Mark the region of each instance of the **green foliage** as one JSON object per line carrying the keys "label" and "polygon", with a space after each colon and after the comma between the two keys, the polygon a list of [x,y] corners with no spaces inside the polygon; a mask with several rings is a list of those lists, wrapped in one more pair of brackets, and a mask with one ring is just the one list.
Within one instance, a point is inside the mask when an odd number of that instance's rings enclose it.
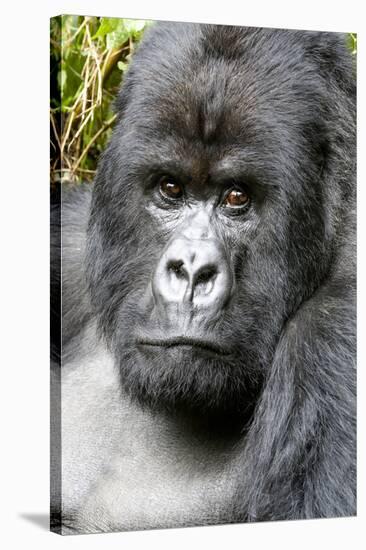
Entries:
{"label": "green foliage", "polygon": [[357,34],[353,33],[349,33],[348,38],[348,45],[353,55],[355,55],[357,52]]}
{"label": "green foliage", "polygon": [[102,18],[101,24],[94,38],[106,38],[106,44],[107,48],[117,48],[130,39],[139,40],[141,33],[144,29],[147,21],[141,20],[134,20],[110,18]]}
{"label": "green foliage", "polygon": [[115,118],[112,108],[112,104],[124,73],[127,69],[130,58],[149,21],[139,20],[75,16],[66,15],[51,19],[51,178],[53,182],[61,179],[76,180],[91,180],[94,175],[98,158],[109,137]]}

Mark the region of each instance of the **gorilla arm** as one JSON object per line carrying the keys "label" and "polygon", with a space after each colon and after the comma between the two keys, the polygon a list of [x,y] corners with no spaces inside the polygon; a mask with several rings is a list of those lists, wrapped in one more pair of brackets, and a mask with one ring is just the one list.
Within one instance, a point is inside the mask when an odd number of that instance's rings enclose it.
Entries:
{"label": "gorilla arm", "polygon": [[355,425],[355,329],[355,254],[350,245],[353,229],[348,225],[348,231],[339,247],[338,258],[332,272],[323,284],[286,324],[277,347],[273,363],[245,445],[245,481],[238,494],[238,516],[253,521],[260,520],[332,517],[356,514],[356,495],[353,489],[356,476]]}

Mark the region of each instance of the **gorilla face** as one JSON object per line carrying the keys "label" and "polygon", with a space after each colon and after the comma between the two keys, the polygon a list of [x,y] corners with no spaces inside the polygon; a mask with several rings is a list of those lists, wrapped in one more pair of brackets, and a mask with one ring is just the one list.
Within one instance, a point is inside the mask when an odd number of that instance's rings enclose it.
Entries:
{"label": "gorilla face", "polygon": [[319,68],[309,56],[311,32],[306,42],[303,33],[250,29],[163,25],[143,41],[126,78],[117,106],[120,117],[112,140],[100,164],[95,185],[89,229],[88,274],[91,292],[104,334],[119,363],[123,386],[132,396],[153,407],[194,410],[204,414],[251,413],[261,388],[283,327],[300,305],[314,292],[328,269],[333,239],[332,212],[325,208],[330,195],[326,171],[331,152],[328,141],[329,102],[322,100],[326,87]]}

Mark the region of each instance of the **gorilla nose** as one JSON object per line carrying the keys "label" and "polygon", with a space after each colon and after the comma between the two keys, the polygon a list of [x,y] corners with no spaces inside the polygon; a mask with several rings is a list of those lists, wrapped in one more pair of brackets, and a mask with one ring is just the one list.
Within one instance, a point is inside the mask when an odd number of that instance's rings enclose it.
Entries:
{"label": "gorilla nose", "polygon": [[153,292],[156,301],[162,305],[177,304],[191,304],[197,308],[221,308],[230,295],[232,285],[231,274],[223,248],[220,243],[212,239],[190,239],[186,237],[181,237],[173,240],[168,246],[159,262],[153,278]]}

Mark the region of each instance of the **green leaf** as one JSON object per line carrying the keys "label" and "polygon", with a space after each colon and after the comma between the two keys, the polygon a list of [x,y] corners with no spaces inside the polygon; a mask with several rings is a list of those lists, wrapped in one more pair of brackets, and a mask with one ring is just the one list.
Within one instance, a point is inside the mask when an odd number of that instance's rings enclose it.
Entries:
{"label": "green leaf", "polygon": [[353,55],[355,55],[357,52],[357,34],[353,33],[349,33],[347,39],[347,44]]}
{"label": "green leaf", "polygon": [[125,72],[127,70],[128,64],[124,62],[120,61],[118,61],[117,65],[118,69],[119,69],[123,72]]}
{"label": "green leaf", "polygon": [[124,19],[125,27],[129,33],[135,35],[142,31],[144,28],[146,24],[146,20]]}
{"label": "green leaf", "polygon": [[117,30],[113,32],[108,34],[106,42],[107,48],[117,48],[121,46],[127,41],[129,37],[129,33],[128,32],[124,26],[123,21]]}
{"label": "green leaf", "polygon": [[113,32],[117,29],[119,25],[120,19],[116,18],[103,18],[102,17],[100,26],[93,38],[100,37],[104,38],[103,37]]}

